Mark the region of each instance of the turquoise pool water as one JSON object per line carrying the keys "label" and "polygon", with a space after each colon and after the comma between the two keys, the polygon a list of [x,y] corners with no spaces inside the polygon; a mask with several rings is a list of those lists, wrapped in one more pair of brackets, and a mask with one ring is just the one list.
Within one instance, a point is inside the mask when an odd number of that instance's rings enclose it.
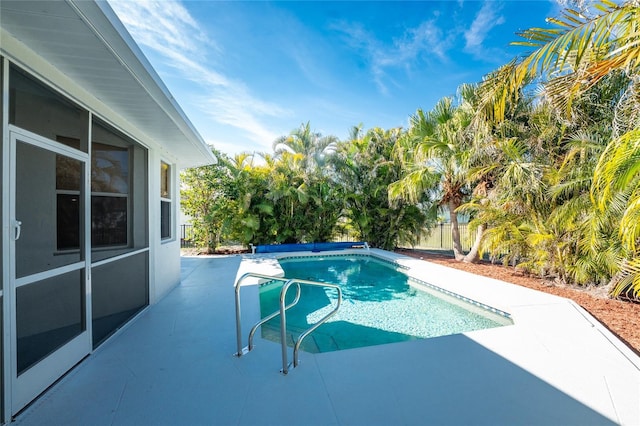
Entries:
{"label": "turquoise pool water", "polygon": [[[296,278],[338,284],[343,291],[343,303],[337,314],[306,338],[301,347],[305,351],[315,353],[434,337],[502,326],[513,323],[505,314],[496,313],[439,291],[428,284],[411,279],[392,264],[367,255],[341,255],[281,259],[280,263],[287,278]],[[287,311],[287,332],[289,342],[329,312],[336,303],[337,294],[336,290],[303,286],[299,304]],[[277,310],[282,283],[274,282],[260,286],[261,315],[265,316]],[[262,326],[263,337],[280,342],[279,317]],[[288,291],[287,302],[294,300],[295,286]]]}

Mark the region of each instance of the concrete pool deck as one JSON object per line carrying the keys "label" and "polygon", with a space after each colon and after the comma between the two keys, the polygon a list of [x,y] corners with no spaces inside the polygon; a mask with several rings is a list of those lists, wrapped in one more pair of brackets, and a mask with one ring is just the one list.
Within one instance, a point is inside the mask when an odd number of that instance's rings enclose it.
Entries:
{"label": "concrete pool deck", "polygon": [[[412,272],[435,280],[460,294],[511,313],[515,325],[423,340],[317,354],[300,353],[300,365],[285,376],[279,373],[281,366],[280,345],[256,336],[256,349],[239,359],[231,355],[236,351],[233,286],[243,257],[182,257],[182,283],[157,304],[148,308],[45,393],[15,419],[18,425],[262,425],[398,425],[402,424],[467,425],[535,425],[640,424],[640,358],[574,302],[562,298],[390,253],[398,261],[412,267]],[[257,286],[249,286],[242,291],[244,339],[257,316]],[[263,258],[244,256],[257,264],[270,264]]]}

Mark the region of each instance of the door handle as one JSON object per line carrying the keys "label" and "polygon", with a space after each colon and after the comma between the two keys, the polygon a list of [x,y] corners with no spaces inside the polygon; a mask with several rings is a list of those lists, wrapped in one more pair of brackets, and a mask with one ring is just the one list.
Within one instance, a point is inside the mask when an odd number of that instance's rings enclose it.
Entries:
{"label": "door handle", "polygon": [[21,232],[21,228],[22,222],[17,220],[15,220],[13,225],[15,230],[14,237],[14,241],[17,241],[20,237]]}

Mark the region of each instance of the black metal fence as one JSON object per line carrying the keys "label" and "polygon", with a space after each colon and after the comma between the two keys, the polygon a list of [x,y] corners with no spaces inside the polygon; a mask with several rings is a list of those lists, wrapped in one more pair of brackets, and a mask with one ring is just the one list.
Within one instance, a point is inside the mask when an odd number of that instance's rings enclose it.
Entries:
{"label": "black metal fence", "polygon": [[[422,249],[453,250],[453,241],[451,231],[451,223],[440,223],[433,228],[424,230],[418,237],[417,244],[414,246],[408,242],[400,241],[399,245],[402,247]],[[460,239],[463,251],[468,251],[473,243],[467,224],[459,224]]]}
{"label": "black metal fence", "polygon": [[181,248],[191,248],[195,247],[194,242],[194,230],[193,225],[188,224],[180,225],[180,240]]}
{"label": "black metal fence", "polygon": [[[424,249],[453,250],[453,246],[450,223],[440,223],[433,228],[424,230],[418,237],[418,241],[415,246],[405,241],[398,243],[402,247]],[[193,225],[185,224],[180,226],[180,239],[182,248],[194,248],[194,232]],[[465,252],[469,250],[473,242],[470,237],[467,224],[459,224],[459,229],[461,238],[462,248]],[[355,241],[354,237],[345,231],[336,236],[335,242],[346,241]]]}

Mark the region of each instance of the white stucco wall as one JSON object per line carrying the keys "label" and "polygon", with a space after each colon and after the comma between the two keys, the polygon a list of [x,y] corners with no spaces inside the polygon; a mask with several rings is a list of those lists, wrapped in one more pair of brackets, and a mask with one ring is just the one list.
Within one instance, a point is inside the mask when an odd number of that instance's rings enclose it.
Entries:
{"label": "white stucco wall", "polygon": [[152,256],[153,260],[152,264],[155,263],[151,268],[150,285],[150,304],[156,303],[160,300],[171,290],[180,283],[180,244],[178,239],[171,242],[162,244],[154,251]]}
{"label": "white stucco wall", "polygon": [[[165,152],[156,149],[150,156],[150,174],[151,180],[150,193],[150,279],[149,300],[150,304],[156,303],[172,289],[180,283],[180,246],[179,223],[179,187],[176,159]],[[170,239],[162,240],[160,236],[160,169],[161,161],[171,165],[171,186],[170,191],[172,202],[171,210],[172,224],[172,235]]]}

